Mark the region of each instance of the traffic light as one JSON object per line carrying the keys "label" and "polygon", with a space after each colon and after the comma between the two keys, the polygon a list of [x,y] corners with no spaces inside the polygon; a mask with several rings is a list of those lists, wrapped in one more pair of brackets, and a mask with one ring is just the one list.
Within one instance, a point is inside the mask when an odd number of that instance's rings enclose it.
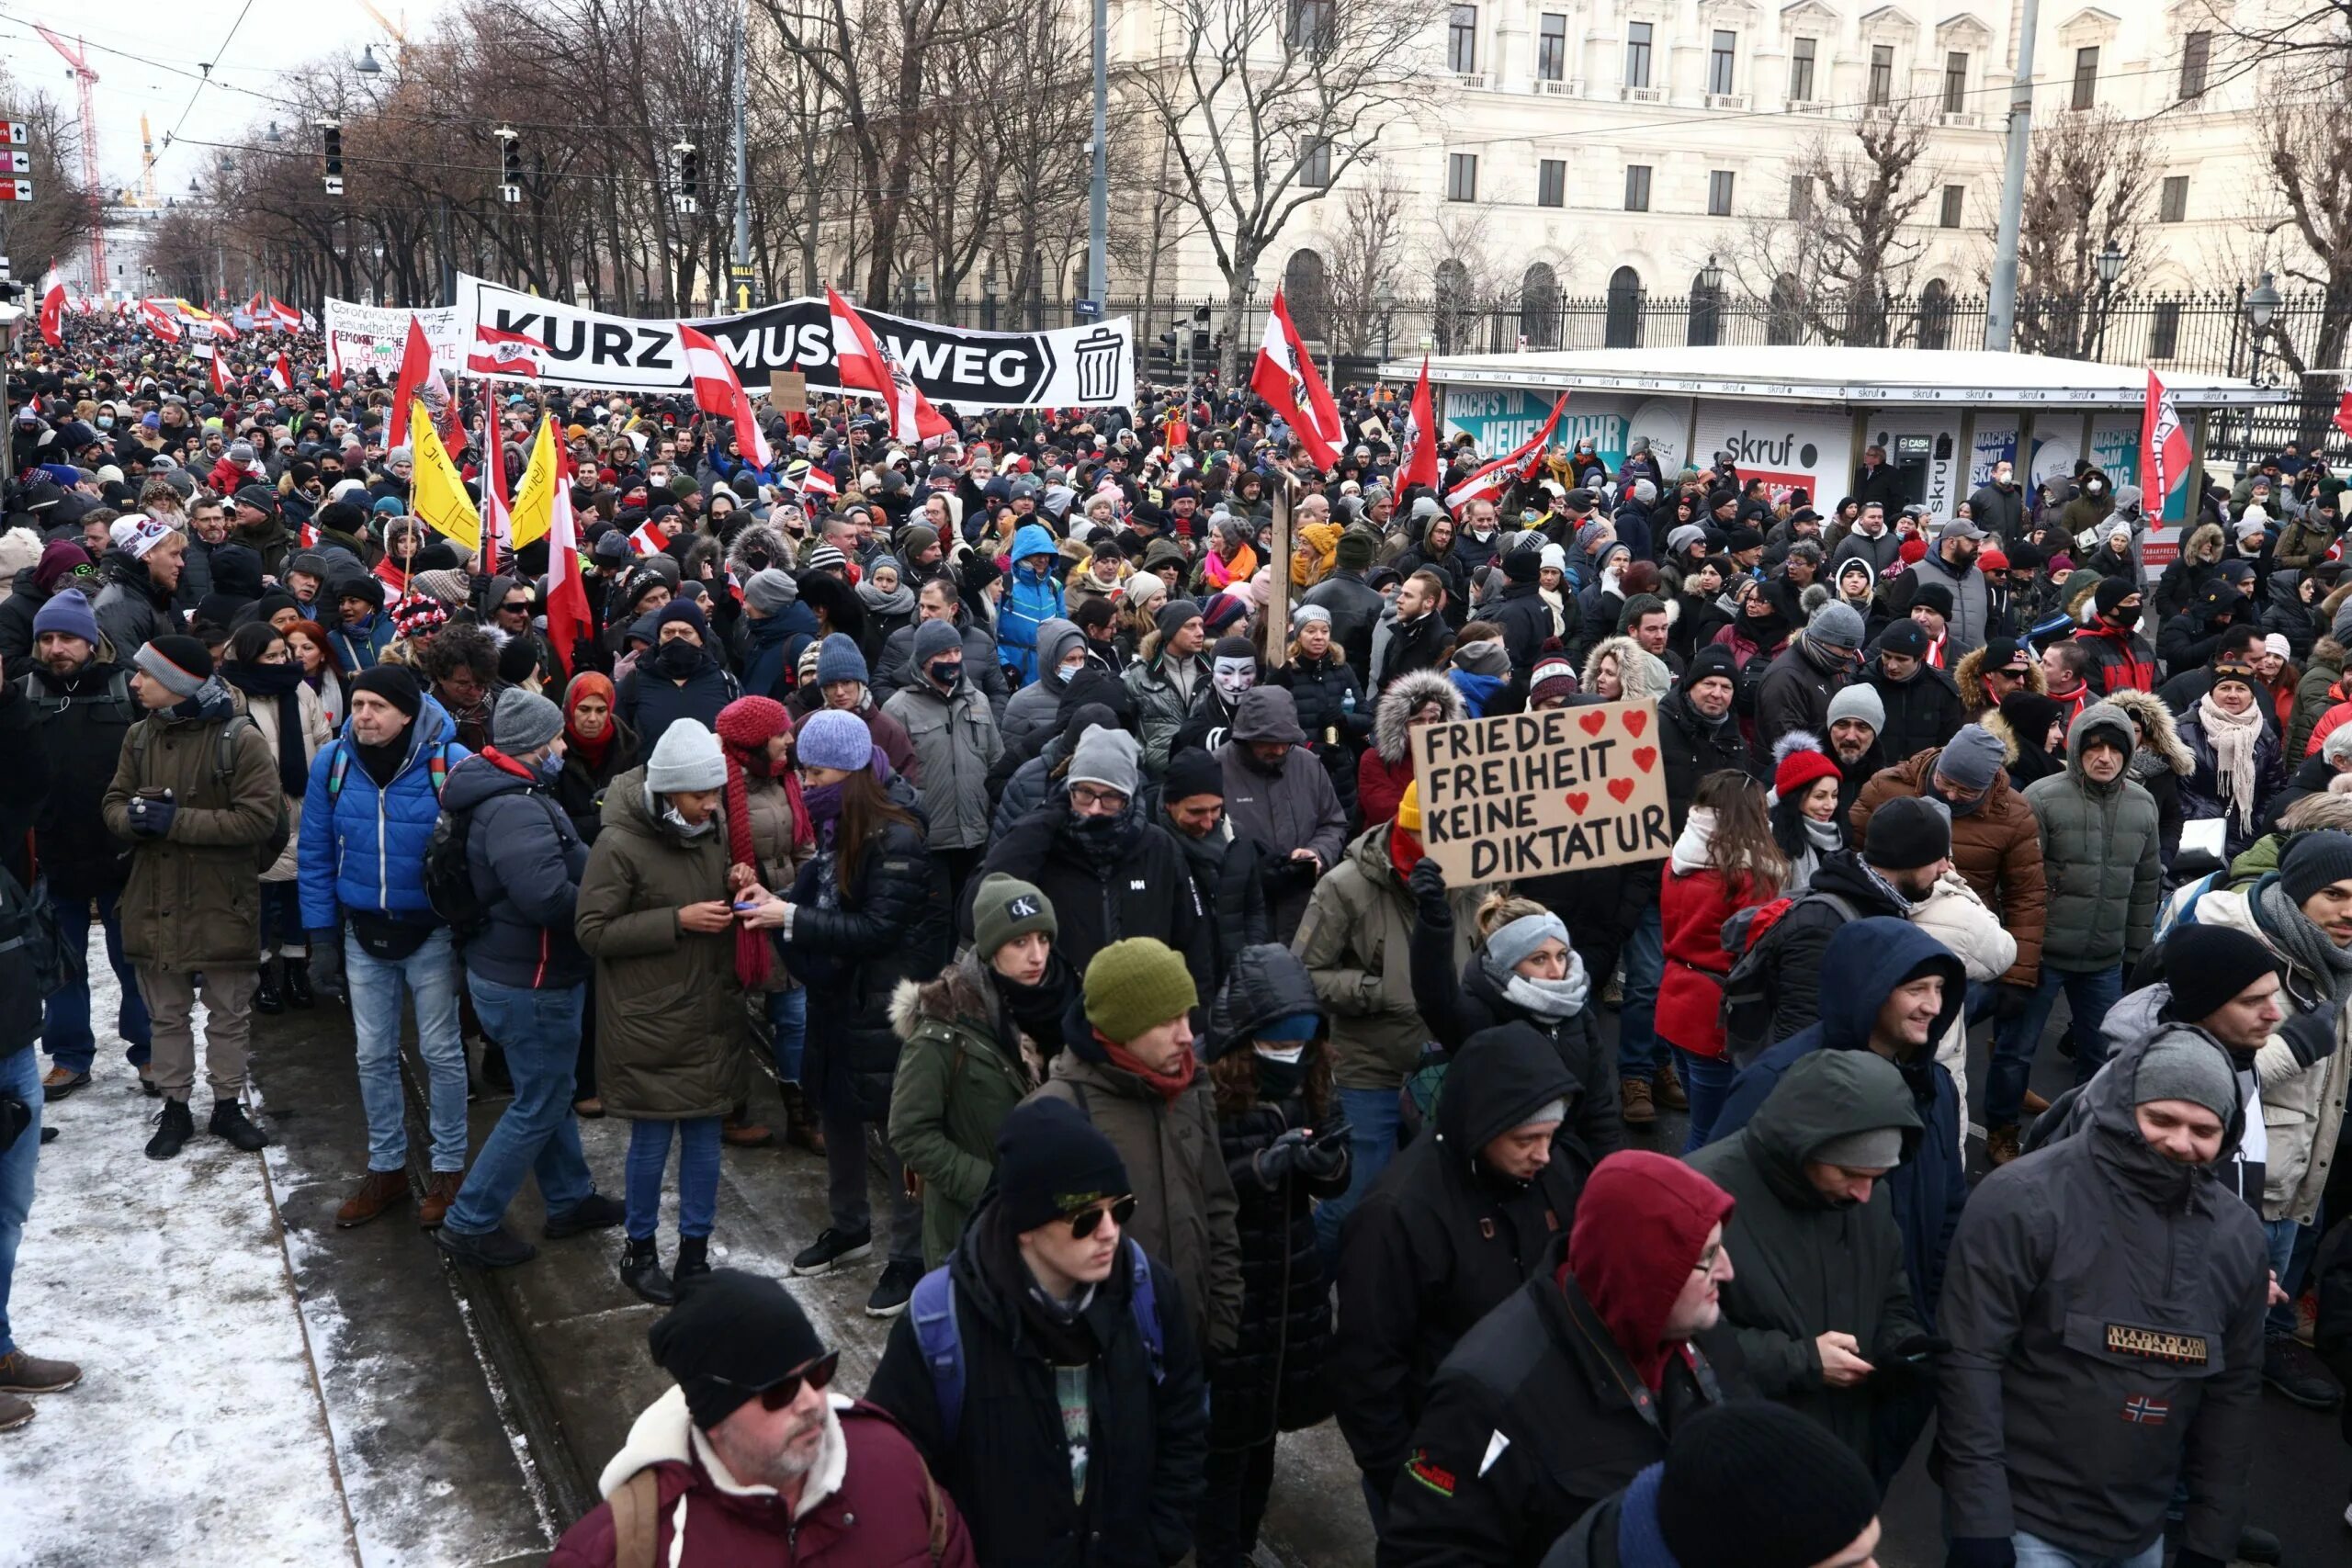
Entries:
{"label": "traffic light", "polygon": [[492,133],[500,141],[501,169],[501,197],[503,202],[511,204],[519,202],[521,198],[522,164],[519,148],[519,133],[509,126],[501,126]]}
{"label": "traffic light", "polygon": [[1194,308],[1193,314],[1193,326],[1191,335],[1190,353],[1196,361],[1204,359],[1211,353],[1212,338],[1209,327],[1213,315],[1211,307],[1205,303]]}
{"label": "traffic light", "polygon": [[698,210],[699,195],[699,153],[694,142],[681,141],[673,149],[676,159],[675,182],[678,208],[684,213],[691,215]]}
{"label": "traffic light", "polygon": [[339,122],[321,120],[324,185],[326,194],[336,197],[344,194],[344,174],[342,141]]}
{"label": "traffic light", "polygon": [[1178,355],[1178,333],[1172,329],[1158,334],[1155,344],[1148,355],[1148,370],[1154,377],[1171,378],[1176,374]]}

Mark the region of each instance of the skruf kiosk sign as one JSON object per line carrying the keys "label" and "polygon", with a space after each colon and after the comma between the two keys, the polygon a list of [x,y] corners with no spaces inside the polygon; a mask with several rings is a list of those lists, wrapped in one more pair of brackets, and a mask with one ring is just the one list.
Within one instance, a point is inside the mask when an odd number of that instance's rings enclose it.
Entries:
{"label": "skruf kiosk sign", "polygon": [[1673,834],[1667,799],[1655,702],[1647,700],[1583,705],[1422,727],[1413,732],[1423,848],[1453,885],[1515,879],[1663,858],[1672,848]]}

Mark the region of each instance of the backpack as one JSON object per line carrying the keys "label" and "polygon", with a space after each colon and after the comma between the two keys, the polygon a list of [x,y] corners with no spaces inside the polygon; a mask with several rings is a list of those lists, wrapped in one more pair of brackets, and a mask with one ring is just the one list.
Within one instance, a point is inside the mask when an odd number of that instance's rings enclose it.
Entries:
{"label": "backpack", "polygon": [[[109,677],[103,701],[114,718],[126,726],[136,724],[144,714],[130,692],[129,672],[118,667]],[[54,694],[33,674],[26,674],[19,682],[20,688],[44,720],[64,711],[77,700]],[[89,706],[88,699],[78,699]]]}
{"label": "backpack", "polygon": [[[942,1425],[944,1445],[952,1446],[956,1440],[965,1397],[966,1371],[949,1265],[927,1272],[914,1289],[909,1309],[918,1345],[931,1375]],[[1165,1346],[1149,1263],[1140,1245],[1129,1236],[1122,1239],[1131,1276],[1131,1311],[1147,1352],[1154,1386],[1165,1380]]]}
{"label": "backpack", "polygon": [[28,890],[6,865],[0,865],[0,1054],[12,1054],[41,1037],[45,998],[69,981],[82,979],[85,968],[79,947],[64,939],[44,881],[37,873]]}
{"label": "backpack", "polygon": [[[258,733],[258,726],[248,714],[236,714],[223,723],[216,736],[213,778],[225,798],[233,799],[238,736],[247,729]],[[291,818],[283,789],[277,791],[277,817],[271,834],[255,848],[257,869],[266,871],[280,858],[291,840]],[[132,727],[126,741],[136,769],[143,772],[147,747],[152,738],[153,726],[142,722]]]}
{"label": "backpack", "polygon": [[1736,911],[1724,921],[1720,938],[1734,964],[1721,981],[1724,993],[1720,1012],[1726,1050],[1734,1061],[1743,1066],[1775,1043],[1770,1036],[1776,1001],[1774,980],[1779,967],[1779,944],[1770,940],[1788,914],[1800,904],[1813,900],[1831,905],[1845,922],[1856,919],[1857,911],[1848,900],[1833,893],[1808,891],[1798,896],[1779,897]]}
{"label": "backpack", "polygon": [[490,922],[489,904],[476,890],[468,862],[471,810],[453,811],[444,807],[434,825],[423,862],[422,883],[432,912],[450,928],[454,941],[461,946],[486,930]]}

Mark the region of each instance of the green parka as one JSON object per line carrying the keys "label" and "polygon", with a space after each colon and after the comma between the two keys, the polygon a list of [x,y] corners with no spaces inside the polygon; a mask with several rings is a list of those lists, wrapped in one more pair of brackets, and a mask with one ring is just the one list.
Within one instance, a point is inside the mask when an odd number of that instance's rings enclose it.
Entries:
{"label": "green parka", "polygon": [[996,1136],[1005,1117],[1042,1079],[1042,1063],[997,999],[974,954],[968,953],[931,981],[901,981],[891,997],[891,1025],[903,1043],[892,1085],[888,1121],[890,1146],[922,1181],[923,1258],[926,1269],[944,1263],[994,1173]]}
{"label": "green parka", "polygon": [[[2068,728],[2065,771],[2029,785],[2023,795],[2040,826],[2046,897],[2042,962],[2063,971],[2091,972],[2135,962],[2151,942],[2163,874],[2158,812],[2152,795],[2129,776],[2128,760],[2136,742],[2131,718],[2113,703],[2098,702],[2085,707]],[[2128,765],[2114,782],[2100,784],[2085,773],[2081,757],[2090,737],[2102,731],[2121,750]]]}

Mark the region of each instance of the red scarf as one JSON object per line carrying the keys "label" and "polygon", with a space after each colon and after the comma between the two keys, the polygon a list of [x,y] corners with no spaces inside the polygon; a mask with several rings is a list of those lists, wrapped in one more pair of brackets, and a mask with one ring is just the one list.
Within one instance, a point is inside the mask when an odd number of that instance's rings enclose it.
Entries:
{"label": "red scarf", "polygon": [[1396,823],[1392,822],[1388,846],[1393,868],[1400,881],[1409,876],[1413,869],[1424,858],[1426,852],[1419,835]]}
{"label": "red scarf", "polygon": [[1197,1073],[1197,1061],[1190,1046],[1185,1047],[1178,1072],[1170,1074],[1161,1074],[1150,1068],[1119,1043],[1107,1040],[1097,1030],[1095,1038],[1102,1045],[1111,1065],[1134,1075],[1160,1095],[1164,1101],[1171,1103],[1191,1086]]}

